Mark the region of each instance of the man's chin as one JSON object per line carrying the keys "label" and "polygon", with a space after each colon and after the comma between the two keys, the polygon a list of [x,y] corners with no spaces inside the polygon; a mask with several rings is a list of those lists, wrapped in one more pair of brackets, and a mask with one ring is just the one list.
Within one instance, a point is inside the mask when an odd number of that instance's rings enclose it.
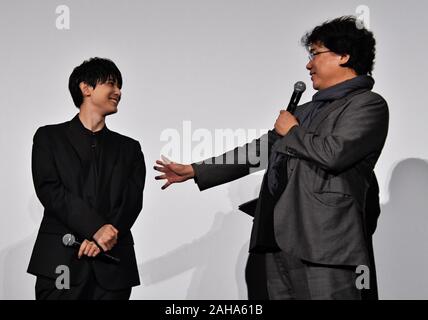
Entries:
{"label": "man's chin", "polygon": [[117,107],[114,109],[109,111],[104,115],[107,116],[114,114],[118,112],[118,108]]}

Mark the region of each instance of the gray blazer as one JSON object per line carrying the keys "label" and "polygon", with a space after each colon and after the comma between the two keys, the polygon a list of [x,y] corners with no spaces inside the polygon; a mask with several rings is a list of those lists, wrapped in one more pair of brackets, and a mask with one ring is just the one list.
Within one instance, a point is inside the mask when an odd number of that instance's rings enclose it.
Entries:
{"label": "gray blazer", "polygon": [[[254,247],[264,230],[260,226],[260,220],[272,211],[274,239],[280,249],[304,260],[317,263],[336,265],[370,265],[371,236],[374,231],[373,223],[368,223],[366,204],[367,194],[375,165],[381,153],[388,132],[389,114],[387,103],[381,96],[371,91],[358,90],[344,98],[337,100],[322,108],[312,121],[308,129],[298,126],[293,127],[286,136],[278,139],[272,131],[244,146],[230,151],[218,157],[209,159],[192,165],[195,171],[195,181],[201,191],[242,177],[250,173],[250,169],[261,170],[266,168],[266,160],[255,165],[251,163],[226,163],[220,164],[222,160],[242,158],[244,152],[248,158],[255,157],[251,152],[263,151],[262,145],[268,143],[267,152],[279,152],[289,156],[287,166],[288,184],[277,202],[271,204],[268,195],[265,175],[256,209],[251,239],[250,248]],[[297,119],[305,112],[309,103],[296,108]]]}

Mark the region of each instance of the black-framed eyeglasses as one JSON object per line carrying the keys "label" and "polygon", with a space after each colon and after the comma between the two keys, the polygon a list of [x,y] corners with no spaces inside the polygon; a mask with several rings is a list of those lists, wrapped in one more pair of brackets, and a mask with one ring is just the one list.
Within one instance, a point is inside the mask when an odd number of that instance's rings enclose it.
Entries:
{"label": "black-framed eyeglasses", "polygon": [[309,53],[308,57],[311,62],[315,57],[316,56],[323,53],[332,52],[331,50],[326,50],[328,51],[314,52],[309,52]]}

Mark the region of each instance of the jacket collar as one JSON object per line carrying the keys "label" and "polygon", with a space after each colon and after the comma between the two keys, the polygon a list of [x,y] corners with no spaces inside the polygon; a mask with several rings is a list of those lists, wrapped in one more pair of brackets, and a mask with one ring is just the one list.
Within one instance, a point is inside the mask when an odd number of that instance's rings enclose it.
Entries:
{"label": "jacket collar", "polygon": [[[120,149],[118,135],[108,129],[106,125],[104,128],[95,134],[103,134],[102,145],[100,156],[99,179],[100,185],[104,185],[105,179],[110,176],[110,172],[112,171],[118,157]],[[87,134],[91,134],[91,132],[84,127],[77,115],[70,121],[69,120],[66,130],[66,135],[77,155],[80,161],[81,168],[83,168],[83,162],[84,156],[87,151],[87,147],[85,139],[82,139],[82,135]]]}

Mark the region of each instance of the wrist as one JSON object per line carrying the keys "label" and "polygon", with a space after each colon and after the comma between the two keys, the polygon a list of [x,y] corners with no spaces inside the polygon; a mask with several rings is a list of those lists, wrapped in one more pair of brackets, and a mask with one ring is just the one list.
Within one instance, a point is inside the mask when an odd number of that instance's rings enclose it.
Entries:
{"label": "wrist", "polygon": [[187,177],[190,179],[195,177],[195,173],[192,165],[187,165],[187,173],[188,171]]}
{"label": "wrist", "polygon": [[280,137],[284,137],[285,135],[286,134],[282,132],[276,128],[274,130],[276,134],[280,136]]}

